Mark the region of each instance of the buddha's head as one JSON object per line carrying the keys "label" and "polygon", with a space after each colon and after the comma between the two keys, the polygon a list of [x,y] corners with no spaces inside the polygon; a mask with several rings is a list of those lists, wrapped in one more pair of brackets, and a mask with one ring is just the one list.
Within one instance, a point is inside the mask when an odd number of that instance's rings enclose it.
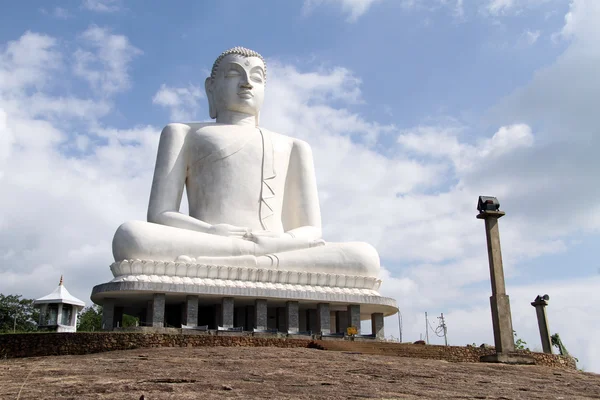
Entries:
{"label": "buddha's head", "polygon": [[211,76],[206,79],[205,87],[208,100],[210,117],[215,119],[222,112],[226,110],[255,116],[257,126],[259,113],[264,99],[264,90],[266,79],[266,65],[262,56],[258,52],[241,47],[235,47],[224,52],[217,58],[212,67]]}

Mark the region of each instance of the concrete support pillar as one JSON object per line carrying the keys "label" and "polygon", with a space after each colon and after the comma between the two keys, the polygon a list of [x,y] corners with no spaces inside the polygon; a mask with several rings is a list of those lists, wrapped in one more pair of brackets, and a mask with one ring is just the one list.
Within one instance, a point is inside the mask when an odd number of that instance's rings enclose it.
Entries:
{"label": "concrete support pillar", "polygon": [[476,218],[485,220],[485,225],[488,253],[492,292],[490,299],[496,353],[515,352],[514,338],[509,297],[506,293],[500,242],[498,223],[498,219],[506,214],[501,211],[486,211],[480,213]]}
{"label": "concrete support pillar", "polygon": [[349,325],[348,320],[348,315],[347,311],[336,311],[336,319],[335,317],[336,325],[336,332],[339,333],[346,333],[346,329]]}
{"label": "concrete support pillar", "polygon": [[[550,333],[547,319],[546,308],[545,308],[548,304],[547,300],[540,296],[538,296],[535,301],[530,304],[535,307],[537,316],[539,330],[541,339],[542,347],[544,353],[552,354],[552,346]],[[546,295],[545,298],[549,298]]]}
{"label": "concrete support pillar", "polygon": [[102,306],[102,329],[108,331],[112,331],[114,326],[114,317],[115,299],[111,298],[106,298]]}
{"label": "concrete support pillar", "polygon": [[255,299],[255,320],[254,325],[257,330],[266,330],[268,325],[267,303],[267,299]]}
{"label": "concrete support pillar", "polygon": [[222,315],[222,326],[226,328],[233,328],[234,322],[234,298],[230,297],[226,297],[222,299],[221,307]]}
{"label": "concrete support pillar", "polygon": [[331,333],[330,316],[330,308],[329,303],[319,303],[317,306],[317,333],[326,334]]}
{"label": "concrete support pillar", "polygon": [[123,307],[116,307],[115,305],[114,310],[114,326],[118,327],[122,327],[123,325],[123,314],[124,312]]}
{"label": "concrete support pillar", "polygon": [[296,301],[287,301],[285,311],[286,328],[288,333],[298,333],[300,324],[299,317],[299,303]]}
{"label": "concrete support pillar", "polygon": [[153,295],[152,318],[152,327],[156,327],[160,328],[164,327],[165,317],[165,293],[156,293]]}
{"label": "concrete support pillar", "polygon": [[278,307],[276,310],[277,315],[276,313],[277,331],[280,332],[287,332],[286,323],[286,308],[284,307]]}
{"label": "concrete support pillar", "polygon": [[190,295],[186,297],[185,320],[185,324],[188,326],[198,326],[198,297]]}
{"label": "concrete support pillar", "polygon": [[378,340],[382,340],[385,338],[384,333],[384,317],[383,313],[375,313],[371,314],[371,319],[372,333]]}
{"label": "concrete support pillar", "polygon": [[348,327],[352,327],[356,328],[357,335],[358,334],[360,334],[361,330],[360,309],[360,305],[348,305],[347,309],[348,321]]}

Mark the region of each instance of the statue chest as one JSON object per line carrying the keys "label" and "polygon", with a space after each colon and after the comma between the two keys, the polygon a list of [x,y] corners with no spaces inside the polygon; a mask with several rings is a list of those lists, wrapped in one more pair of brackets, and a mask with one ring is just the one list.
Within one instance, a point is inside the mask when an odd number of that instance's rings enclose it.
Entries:
{"label": "statue chest", "polygon": [[285,179],[289,154],[282,153],[269,137],[261,133],[236,140],[222,140],[212,145],[211,151],[206,155],[199,153],[199,157],[192,159],[189,165],[186,184],[191,215],[210,223],[225,223],[257,229],[281,230],[281,212]]}

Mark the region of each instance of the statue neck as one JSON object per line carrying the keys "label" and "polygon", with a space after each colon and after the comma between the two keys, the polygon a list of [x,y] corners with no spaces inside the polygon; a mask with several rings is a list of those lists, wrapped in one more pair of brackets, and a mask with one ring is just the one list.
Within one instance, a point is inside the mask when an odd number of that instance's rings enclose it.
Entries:
{"label": "statue neck", "polygon": [[225,110],[218,113],[216,120],[217,123],[224,124],[257,127],[256,116],[243,113],[233,111]]}

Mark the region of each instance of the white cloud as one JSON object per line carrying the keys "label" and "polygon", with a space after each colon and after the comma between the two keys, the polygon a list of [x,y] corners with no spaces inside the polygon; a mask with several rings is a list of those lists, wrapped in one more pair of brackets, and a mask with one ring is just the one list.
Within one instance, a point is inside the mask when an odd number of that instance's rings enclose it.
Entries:
{"label": "white cloud", "polygon": [[162,84],[160,88],[154,96],[152,100],[153,103],[169,109],[170,113],[170,120],[174,122],[184,122],[193,120],[196,117],[199,106],[199,100],[204,98],[202,90],[197,86],[190,84],[186,87],[176,88],[167,86],[166,84]]}
{"label": "white cloud", "polygon": [[512,15],[519,14],[525,9],[532,9],[548,3],[558,2],[558,0],[488,0],[483,7],[483,12],[493,16]]}
{"label": "white cloud", "polygon": [[347,22],[356,22],[360,17],[366,13],[373,4],[382,0],[304,0],[303,11],[306,14],[312,12],[315,8],[324,4],[330,4],[339,7],[343,13],[347,15]]}
{"label": "white cloud", "polygon": [[534,45],[538,40],[541,34],[541,30],[529,31],[531,30],[526,30],[522,35],[520,39],[520,42],[525,45],[530,46]]}
{"label": "white cloud", "polygon": [[121,8],[121,0],[84,0],[82,4],[83,8],[91,11],[105,13],[118,12]]}
{"label": "white cloud", "polygon": [[125,90],[130,87],[129,66],[133,59],[143,52],[132,45],[126,36],[109,33],[108,29],[92,25],[80,35],[82,47],[77,50],[74,55],[75,62],[74,67],[74,74],[88,81],[94,89],[106,95],[111,95]]}

